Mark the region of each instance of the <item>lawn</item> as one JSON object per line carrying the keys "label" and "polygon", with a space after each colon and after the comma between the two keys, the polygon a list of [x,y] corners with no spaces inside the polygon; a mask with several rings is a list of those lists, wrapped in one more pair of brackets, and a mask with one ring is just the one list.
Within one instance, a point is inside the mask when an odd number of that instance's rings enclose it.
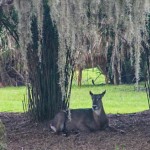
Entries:
{"label": "lawn", "polygon": [[3,88],[0,88],[0,112],[23,112],[22,102],[24,99],[24,97],[26,93],[26,88],[24,87],[7,87]]}
{"label": "lawn", "polygon": [[[70,105],[71,108],[87,108],[91,107],[91,99],[89,93],[90,89],[93,93],[99,93],[105,90],[106,90],[106,93],[103,99],[103,102],[106,113],[113,113],[111,114],[120,113],[131,113],[141,111],[149,109],[148,108],[147,100],[145,91],[141,91],[139,92],[135,91],[134,86],[135,85],[121,85],[117,86],[111,85],[103,85],[104,81],[104,77],[101,75],[95,82],[96,85],[94,87],[91,82],[92,78],[94,80],[99,76],[99,72],[96,70],[91,69],[89,70],[85,70],[83,73],[83,83],[82,87],[78,87],[74,78],[72,92],[71,96]],[[23,112],[22,103],[23,100],[26,93],[26,88],[24,87],[7,87],[5,88],[0,88],[0,112]]]}

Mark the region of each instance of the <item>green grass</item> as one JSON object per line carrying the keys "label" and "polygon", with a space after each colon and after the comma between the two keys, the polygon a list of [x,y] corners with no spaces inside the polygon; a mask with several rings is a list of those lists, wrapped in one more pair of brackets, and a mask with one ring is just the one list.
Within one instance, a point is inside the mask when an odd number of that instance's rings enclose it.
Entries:
{"label": "green grass", "polygon": [[[96,86],[93,86],[91,82],[92,79],[95,80],[99,74],[97,70],[90,69],[89,71],[85,70],[83,73],[83,86],[79,88],[76,84],[76,80],[74,79],[73,83],[72,92],[70,103],[70,107],[73,108],[87,108],[91,107],[91,98],[89,94],[90,89],[93,93],[100,93],[106,89],[106,93],[103,99],[103,102],[106,113],[116,114],[117,113],[132,113],[147,110],[148,108],[146,93],[147,92],[141,91],[143,92],[138,92],[134,90],[134,85],[121,85],[117,86],[111,85],[103,85],[104,81],[104,76],[101,75],[95,82]],[[24,87],[7,87],[5,88],[0,88],[0,112],[23,112],[22,103],[23,98],[24,100],[24,96],[26,93],[26,88]]]}
{"label": "green grass", "polygon": [[7,87],[3,88],[0,88],[0,112],[23,112],[22,101],[24,98],[24,96],[26,92],[26,88],[24,87]]}

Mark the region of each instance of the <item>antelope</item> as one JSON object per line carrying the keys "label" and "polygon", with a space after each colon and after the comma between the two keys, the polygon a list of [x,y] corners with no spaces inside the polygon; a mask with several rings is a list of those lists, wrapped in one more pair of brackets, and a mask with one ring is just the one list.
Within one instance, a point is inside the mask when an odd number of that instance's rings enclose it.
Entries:
{"label": "antelope", "polygon": [[[106,90],[100,94],[93,94],[90,90],[89,94],[91,95],[92,103],[92,108],[80,109],[72,109],[69,111],[61,111],[58,113],[56,115],[52,121],[50,123],[50,127],[55,133],[59,133],[61,132],[66,133],[70,131],[84,131],[86,132],[91,131],[95,131],[104,129],[109,126],[108,123],[108,119],[105,113],[102,101],[102,99],[106,92]],[[70,118],[69,116],[70,113]]]}

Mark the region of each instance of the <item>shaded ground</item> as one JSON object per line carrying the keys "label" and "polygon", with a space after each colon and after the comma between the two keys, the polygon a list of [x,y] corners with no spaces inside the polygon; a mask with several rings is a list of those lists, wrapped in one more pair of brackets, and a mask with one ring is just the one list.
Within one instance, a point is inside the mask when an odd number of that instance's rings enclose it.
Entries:
{"label": "shaded ground", "polygon": [[67,137],[60,135],[55,135],[49,131],[48,122],[42,123],[36,123],[29,120],[24,114],[14,113],[0,113],[0,117],[5,125],[7,132],[7,138],[8,150],[150,150],[150,111],[145,111],[145,112],[127,115],[109,115],[110,125],[118,129],[122,129],[126,132],[123,134],[119,132],[105,131],[100,131],[93,133],[82,133],[75,135],[71,135]]}

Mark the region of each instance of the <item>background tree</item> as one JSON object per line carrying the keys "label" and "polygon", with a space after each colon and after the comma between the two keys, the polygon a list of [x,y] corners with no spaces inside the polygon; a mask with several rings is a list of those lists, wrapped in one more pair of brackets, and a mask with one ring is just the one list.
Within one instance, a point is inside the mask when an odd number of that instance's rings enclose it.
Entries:
{"label": "background tree", "polygon": [[1,3],[0,10],[0,82],[2,86],[15,85],[13,86],[20,85],[24,85],[25,83],[25,70],[21,55],[20,51],[18,50],[19,46],[18,42],[19,40],[18,36],[17,27],[18,20],[17,15],[13,6],[13,5],[10,4],[10,0],[8,6],[6,0],[5,3]]}
{"label": "background tree", "polygon": [[141,36],[144,36],[144,34],[148,34],[147,35],[146,41],[142,41],[141,44],[143,47],[143,51],[144,49],[142,57],[142,62],[141,64],[144,71],[143,75],[144,75],[146,83],[145,81],[145,83],[147,95],[148,102],[149,108],[150,110],[150,15],[149,13],[147,14],[148,18],[146,21],[146,32],[141,34],[143,35]]}

